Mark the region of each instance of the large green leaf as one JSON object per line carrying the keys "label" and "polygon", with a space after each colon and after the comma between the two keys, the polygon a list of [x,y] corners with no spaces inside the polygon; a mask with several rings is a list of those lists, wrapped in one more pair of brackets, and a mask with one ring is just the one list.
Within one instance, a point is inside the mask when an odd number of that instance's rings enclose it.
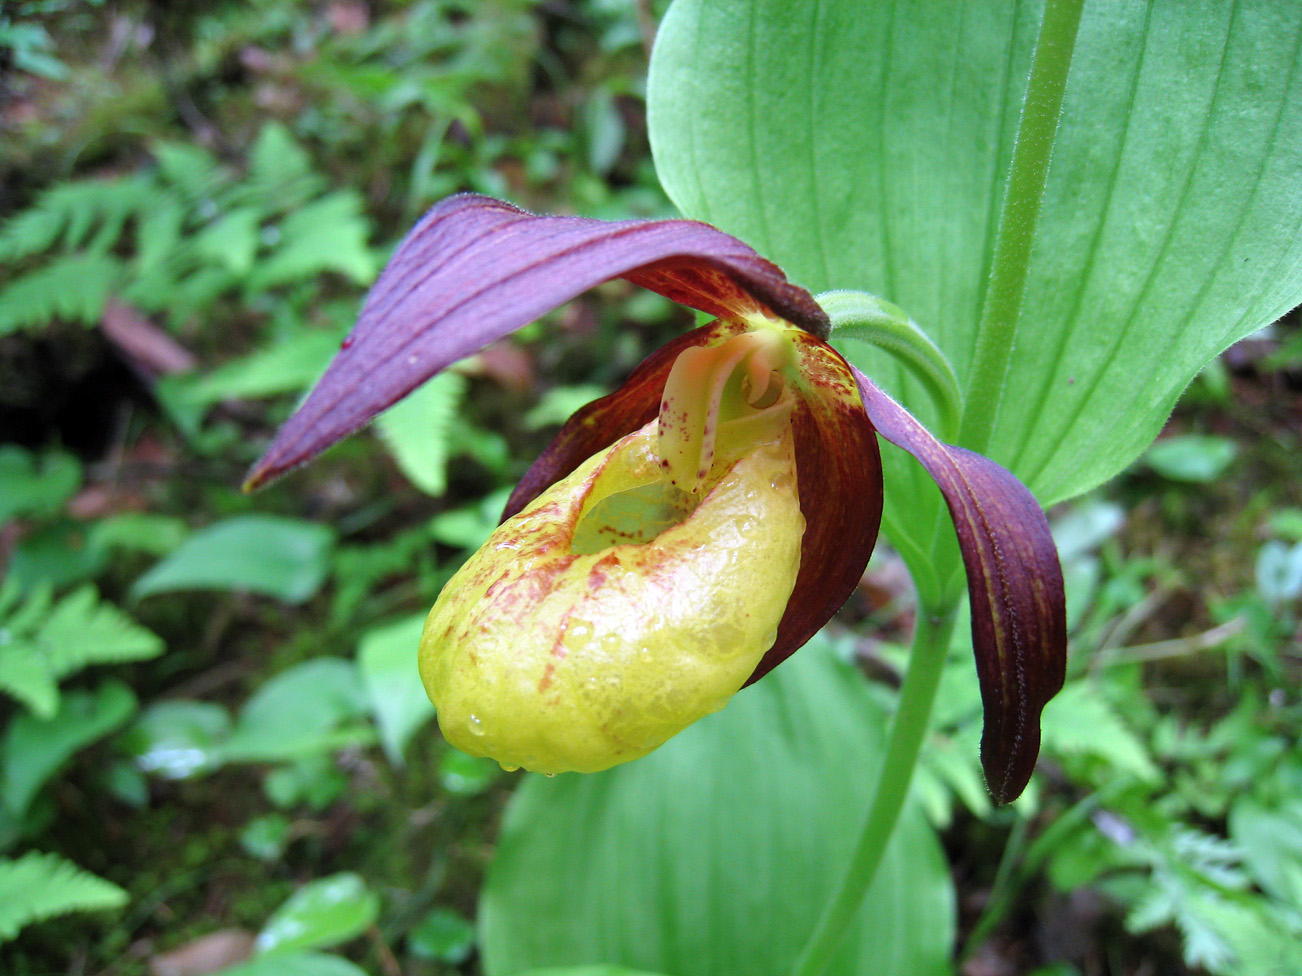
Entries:
{"label": "large green leaf", "polygon": [[326,577],[336,536],[328,527],[307,521],[263,514],[253,514],[228,518],[194,534],[137,580],[130,592],[138,599],[157,593],[189,589],[243,590],[265,594],[292,603],[302,603],[314,595]]}
{"label": "large green leaf", "polygon": [[[885,718],[861,676],[818,638],[788,663],[648,757],[599,775],[529,776],[511,801],[480,905],[481,949],[488,976],[510,976],[533,968],[604,963],[683,976],[768,976],[788,972],[841,872],[868,803],[883,743]],[[915,811],[905,815],[846,946],[830,972],[918,976],[946,971],[954,931],[954,898],[951,881],[933,832]]]}
{"label": "large green leaf", "polygon": [[[1159,3],[1093,0],[1085,5],[1029,275],[1024,310],[990,453],[1024,479],[1045,503],[1077,494],[1117,473],[1152,441],[1184,386],[1223,347],[1275,319],[1302,298],[1302,5],[1271,0]],[[903,306],[938,341],[968,388],[976,328],[990,268],[993,241],[1042,4],[944,0],[914,4],[852,0],[675,0],[657,37],[649,90],[651,132],[660,179],[681,210],[743,237],[808,287],[866,289]],[[883,353],[854,351],[855,358],[926,417],[932,415],[920,392]]]}

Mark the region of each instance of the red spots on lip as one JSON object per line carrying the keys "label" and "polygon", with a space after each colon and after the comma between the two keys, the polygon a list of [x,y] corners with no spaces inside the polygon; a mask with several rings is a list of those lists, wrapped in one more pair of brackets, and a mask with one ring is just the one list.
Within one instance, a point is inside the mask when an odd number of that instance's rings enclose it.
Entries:
{"label": "red spots on lip", "polygon": [[565,612],[561,619],[557,634],[550,651],[550,658],[545,667],[544,672],[539,682],[537,689],[540,695],[552,684],[557,663],[565,658],[567,651],[564,641],[569,625],[572,609]]}

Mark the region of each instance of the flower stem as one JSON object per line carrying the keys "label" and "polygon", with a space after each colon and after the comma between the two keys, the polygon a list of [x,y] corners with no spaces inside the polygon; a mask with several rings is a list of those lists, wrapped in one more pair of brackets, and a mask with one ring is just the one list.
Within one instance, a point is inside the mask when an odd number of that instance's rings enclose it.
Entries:
{"label": "flower stem", "polygon": [[850,339],[868,342],[892,354],[921,381],[937,409],[939,434],[943,440],[951,440],[957,435],[959,418],[962,411],[962,398],[957,377],[945,354],[904,310],[893,304],[866,292],[844,290],[822,293],[815,299],[828,315],[831,323],[831,338]]}
{"label": "flower stem", "polygon": [[874,798],[845,874],[793,970],[793,976],[820,976],[826,971],[859,909],[875,875],[907,797],[913,773],[927,728],[954,626],[958,601],[952,600],[938,612],[920,607],[909,661]]}
{"label": "flower stem", "polygon": [[975,353],[959,436],[961,446],[983,453],[987,452],[1004,393],[1007,373],[1018,328],[1050,160],[1084,0],[1048,0],[1038,36],[999,221],[991,272],[977,334]]}

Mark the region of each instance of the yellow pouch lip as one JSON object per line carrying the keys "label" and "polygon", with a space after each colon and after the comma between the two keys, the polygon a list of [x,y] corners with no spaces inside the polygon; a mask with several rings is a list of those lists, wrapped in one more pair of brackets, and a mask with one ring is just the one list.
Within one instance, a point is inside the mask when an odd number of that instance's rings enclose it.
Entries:
{"label": "yellow pouch lip", "polygon": [[[569,543],[594,484],[616,464],[657,472],[654,421],[584,464],[502,526],[444,590],[428,619],[421,650],[422,673],[448,739],[463,750],[544,772],[593,771],[645,754],[683,727],[722,705],[745,681],[771,643],[798,572],[803,521],[795,488],[794,451],[788,429],[764,454],[735,460],[686,519],[647,543],[615,545],[587,555],[569,552]],[[743,528],[759,537],[759,550],[748,554]],[[709,645],[718,639],[730,645],[715,653]]]}

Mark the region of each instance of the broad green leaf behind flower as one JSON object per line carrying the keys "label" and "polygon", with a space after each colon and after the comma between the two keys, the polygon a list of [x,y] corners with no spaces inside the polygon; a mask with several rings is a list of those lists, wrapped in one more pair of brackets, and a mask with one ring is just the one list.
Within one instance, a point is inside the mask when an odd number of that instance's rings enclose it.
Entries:
{"label": "broad green leaf behind flower", "polygon": [[[1050,173],[1021,325],[991,452],[1047,504],[1079,493],[1117,473],[1147,447],[1192,376],[1227,345],[1274,320],[1302,299],[1302,4],[1280,2],[1152,3],[1099,0],[1086,4]],[[744,238],[810,290],[867,289],[905,308],[943,348],[966,388],[1001,200],[1042,4],[989,4],[973,0],[904,4],[833,0],[801,5],[776,0],[675,0],[657,36],[649,93],[651,133],[659,175],[682,211]],[[933,417],[920,391],[884,353],[865,352],[854,360],[927,422]],[[928,532],[932,521],[904,511],[888,483],[886,523]],[[894,487],[918,474],[887,469]]]}

